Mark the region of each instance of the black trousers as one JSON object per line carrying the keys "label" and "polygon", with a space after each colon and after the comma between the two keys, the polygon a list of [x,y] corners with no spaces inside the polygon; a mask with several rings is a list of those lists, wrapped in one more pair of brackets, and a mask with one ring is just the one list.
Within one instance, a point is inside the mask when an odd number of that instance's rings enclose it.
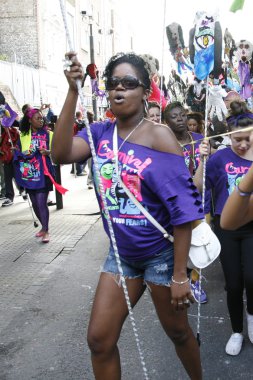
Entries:
{"label": "black trousers", "polygon": [[235,231],[231,231],[223,230],[220,226],[220,217],[215,215],[214,222],[214,231],[219,239],[221,244],[221,251],[220,258],[225,278],[227,295],[227,303],[231,321],[233,332],[241,333],[243,329],[243,291],[246,290],[247,304],[247,309],[248,313],[253,315],[253,221]]}
{"label": "black trousers", "polygon": [[5,196],[11,200],[12,201],[13,201],[15,193],[14,192],[13,181],[15,177],[14,176],[14,167],[12,162],[8,163],[4,163],[4,171],[5,189]]}

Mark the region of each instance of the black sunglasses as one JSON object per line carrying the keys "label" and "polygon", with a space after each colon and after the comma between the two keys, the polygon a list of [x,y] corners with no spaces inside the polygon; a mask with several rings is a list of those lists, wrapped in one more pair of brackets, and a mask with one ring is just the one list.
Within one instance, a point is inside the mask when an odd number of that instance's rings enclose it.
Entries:
{"label": "black sunglasses", "polygon": [[121,78],[116,77],[112,77],[108,78],[105,84],[105,87],[107,91],[113,90],[121,83],[125,90],[126,89],[132,90],[138,87],[138,86],[142,86],[145,87],[145,85],[138,79],[130,75],[127,75]]}

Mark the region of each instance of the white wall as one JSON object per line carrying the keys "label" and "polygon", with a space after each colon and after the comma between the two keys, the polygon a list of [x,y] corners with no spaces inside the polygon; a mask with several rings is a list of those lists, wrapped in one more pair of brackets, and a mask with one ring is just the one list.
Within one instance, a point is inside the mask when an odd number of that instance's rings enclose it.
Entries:
{"label": "white wall", "polygon": [[[22,65],[3,61],[0,61],[0,81],[9,87],[21,109],[24,104],[28,103],[34,106],[40,106],[42,97],[42,103],[50,103],[55,114],[59,114],[63,105],[67,91],[67,82],[63,72],[58,74],[44,69],[36,69]],[[85,106],[88,109],[92,109],[91,93],[87,92],[84,92]],[[98,99],[98,106],[101,106],[101,102]],[[77,108],[81,107],[79,104]]]}

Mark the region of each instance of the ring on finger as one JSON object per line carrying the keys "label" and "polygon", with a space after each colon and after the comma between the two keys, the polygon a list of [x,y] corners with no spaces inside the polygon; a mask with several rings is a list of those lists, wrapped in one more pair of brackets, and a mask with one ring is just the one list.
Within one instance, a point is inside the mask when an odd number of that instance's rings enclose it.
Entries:
{"label": "ring on finger", "polygon": [[183,305],[183,302],[178,302],[178,305]]}
{"label": "ring on finger", "polygon": [[189,304],[190,302],[188,299],[184,300],[183,304],[184,303],[185,304]]}

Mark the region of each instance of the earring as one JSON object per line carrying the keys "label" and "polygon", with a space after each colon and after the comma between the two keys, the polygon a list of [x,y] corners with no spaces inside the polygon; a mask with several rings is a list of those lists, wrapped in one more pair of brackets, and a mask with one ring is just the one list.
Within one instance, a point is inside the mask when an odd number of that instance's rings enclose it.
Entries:
{"label": "earring", "polygon": [[148,115],[148,103],[146,97],[143,102],[144,102],[144,111],[145,115]]}

